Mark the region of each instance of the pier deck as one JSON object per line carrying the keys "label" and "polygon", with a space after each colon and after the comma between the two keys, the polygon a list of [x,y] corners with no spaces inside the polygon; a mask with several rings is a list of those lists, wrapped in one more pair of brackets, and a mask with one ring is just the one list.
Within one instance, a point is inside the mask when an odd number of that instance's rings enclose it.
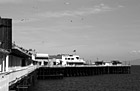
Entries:
{"label": "pier deck", "polygon": [[29,74],[33,73],[37,68],[40,68],[37,66],[29,66],[27,67],[21,67],[23,68],[19,67],[13,68],[14,67],[10,68],[9,67],[9,71],[4,73],[0,73],[0,91],[10,91],[15,85],[16,84],[18,83],[23,79],[29,76]]}

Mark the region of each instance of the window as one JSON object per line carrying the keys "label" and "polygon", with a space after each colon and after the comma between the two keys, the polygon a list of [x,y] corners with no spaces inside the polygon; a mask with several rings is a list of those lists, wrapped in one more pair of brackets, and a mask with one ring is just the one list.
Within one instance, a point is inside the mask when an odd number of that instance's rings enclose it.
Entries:
{"label": "window", "polygon": [[67,59],[70,60],[70,58]]}
{"label": "window", "polygon": [[53,62],[53,65],[56,65],[56,62]]}
{"label": "window", "polygon": [[79,58],[80,57],[76,57],[77,61]]}
{"label": "window", "polygon": [[64,59],[67,60],[67,58]]}
{"label": "window", "polygon": [[74,60],[74,58],[71,58],[71,60]]}

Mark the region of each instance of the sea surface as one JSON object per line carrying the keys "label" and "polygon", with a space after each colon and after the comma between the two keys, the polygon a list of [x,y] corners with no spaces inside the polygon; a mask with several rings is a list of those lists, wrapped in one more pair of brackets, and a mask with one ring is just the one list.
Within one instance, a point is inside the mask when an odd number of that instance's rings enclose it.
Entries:
{"label": "sea surface", "polygon": [[140,66],[132,66],[131,69],[131,74],[118,74],[102,75],[91,76],[75,77],[64,77],[64,79],[47,80],[38,80],[35,85],[35,86],[32,87],[30,91],[140,91]]}

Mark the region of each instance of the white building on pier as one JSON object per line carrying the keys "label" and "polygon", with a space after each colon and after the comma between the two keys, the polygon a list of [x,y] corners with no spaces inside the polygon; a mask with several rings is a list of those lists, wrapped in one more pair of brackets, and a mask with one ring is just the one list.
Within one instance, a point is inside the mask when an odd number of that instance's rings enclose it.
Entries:
{"label": "white building on pier", "polygon": [[48,60],[49,62],[48,58],[49,58],[48,54],[42,53],[36,53],[35,56],[35,61],[36,61],[38,65],[48,65]]}
{"label": "white building on pier", "polygon": [[64,66],[75,65],[84,65],[85,63],[86,62],[82,59],[81,59],[79,55],[75,55],[63,54],[59,54],[57,55],[49,55],[49,62],[53,62],[50,64],[55,65],[60,65]]}

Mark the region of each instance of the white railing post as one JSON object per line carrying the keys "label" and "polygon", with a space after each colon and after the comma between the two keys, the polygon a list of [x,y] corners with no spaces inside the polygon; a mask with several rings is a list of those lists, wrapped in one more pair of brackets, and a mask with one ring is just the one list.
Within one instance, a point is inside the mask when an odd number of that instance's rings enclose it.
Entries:
{"label": "white railing post", "polygon": [[2,72],[5,72],[5,62],[6,61],[2,60]]}
{"label": "white railing post", "polygon": [[9,62],[9,55],[7,55],[6,58],[6,72],[8,72],[8,68]]}

